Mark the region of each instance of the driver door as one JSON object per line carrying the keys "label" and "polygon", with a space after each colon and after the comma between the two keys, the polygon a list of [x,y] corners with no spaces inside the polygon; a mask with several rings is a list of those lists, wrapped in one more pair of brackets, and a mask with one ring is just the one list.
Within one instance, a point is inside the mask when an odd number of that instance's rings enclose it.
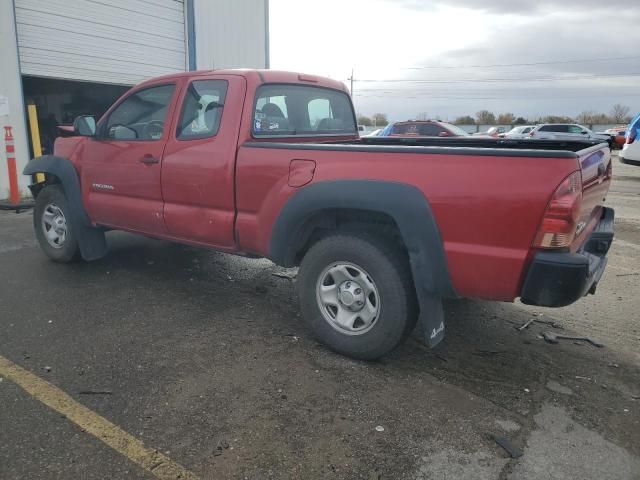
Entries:
{"label": "driver door", "polygon": [[161,164],[173,114],[178,87],[177,83],[162,83],[133,90],[110,110],[100,122],[96,138],[87,138],[82,147],[81,180],[84,202],[90,217],[96,224],[152,234],[165,234],[166,230],[163,218],[163,201],[161,187]]}

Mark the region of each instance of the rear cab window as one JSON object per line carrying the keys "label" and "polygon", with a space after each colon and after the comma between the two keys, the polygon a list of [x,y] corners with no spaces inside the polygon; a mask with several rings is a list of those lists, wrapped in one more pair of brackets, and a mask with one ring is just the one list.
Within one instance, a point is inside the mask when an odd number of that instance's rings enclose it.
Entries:
{"label": "rear cab window", "polygon": [[395,124],[392,128],[391,135],[404,135],[427,136],[437,136],[446,130],[433,123],[405,123],[403,124]]}
{"label": "rear cab window", "polygon": [[350,100],[347,94],[340,91],[327,88],[293,84],[268,84],[260,87],[257,91],[253,114],[252,133],[254,137],[295,136],[356,135],[358,131],[356,126],[355,117]]}
{"label": "rear cab window", "polygon": [[176,128],[176,138],[180,140],[187,140],[211,137],[218,133],[228,85],[227,80],[193,80],[186,90],[179,121]]}
{"label": "rear cab window", "polygon": [[568,133],[569,131],[569,126],[567,125],[545,125],[540,128],[539,131],[553,132],[560,133]]}

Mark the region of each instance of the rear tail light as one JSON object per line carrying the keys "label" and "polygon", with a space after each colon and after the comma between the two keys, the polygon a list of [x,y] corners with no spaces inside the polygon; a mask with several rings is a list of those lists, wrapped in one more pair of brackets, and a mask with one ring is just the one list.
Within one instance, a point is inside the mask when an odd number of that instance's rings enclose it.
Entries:
{"label": "rear tail light", "polygon": [[531,131],[529,134],[530,137],[534,137],[535,133],[535,131]]}
{"label": "rear tail light", "polygon": [[578,222],[582,199],[582,177],[580,171],[576,171],[563,180],[554,193],[548,204],[541,224],[534,242],[534,247],[550,249],[568,247],[574,239]]}
{"label": "rear tail light", "polygon": [[628,144],[632,144],[635,141],[637,133],[637,129],[636,128],[633,128],[629,129],[626,139],[626,143]]}

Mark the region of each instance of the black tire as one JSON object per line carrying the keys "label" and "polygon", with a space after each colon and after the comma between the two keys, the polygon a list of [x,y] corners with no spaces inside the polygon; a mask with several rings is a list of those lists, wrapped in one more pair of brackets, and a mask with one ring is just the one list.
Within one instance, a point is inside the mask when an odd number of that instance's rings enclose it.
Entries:
{"label": "black tire", "polygon": [[[320,240],[311,247],[304,257],[300,266],[298,278],[298,290],[303,319],[319,340],[332,350],[350,357],[363,360],[375,360],[392,351],[409,335],[415,326],[417,318],[417,303],[407,256],[390,240],[357,233],[337,233]],[[380,309],[376,320],[366,332],[356,335],[350,335],[337,330],[323,315],[316,296],[316,288],[325,269],[331,265],[340,262],[348,262],[364,269],[377,288],[380,299]]]}
{"label": "black tire", "polygon": [[[77,259],[79,256],[79,249],[77,239],[74,232],[74,226],[72,220],[72,216],[67,199],[61,187],[57,185],[49,185],[42,189],[36,199],[33,218],[35,233],[41,248],[48,257],[54,261],[62,263],[67,263]],[[66,233],[64,241],[57,247],[52,246],[47,239],[45,235],[45,230],[43,226],[43,218],[46,208],[52,205],[61,211],[66,221]]]}

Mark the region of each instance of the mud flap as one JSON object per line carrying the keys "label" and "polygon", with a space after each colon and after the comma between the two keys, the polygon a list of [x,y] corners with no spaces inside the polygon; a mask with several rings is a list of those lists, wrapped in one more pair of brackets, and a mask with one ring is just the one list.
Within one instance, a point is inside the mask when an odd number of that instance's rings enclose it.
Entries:
{"label": "mud flap", "polygon": [[108,249],[104,232],[101,230],[82,224],[80,220],[74,217],[74,225],[82,258],[86,261],[90,261],[97,260],[106,256]]}
{"label": "mud flap", "polygon": [[444,337],[445,332],[444,317],[444,312],[441,298],[423,294],[419,300],[420,308],[420,315],[419,319],[422,326],[425,343],[428,347],[432,348],[438,345]]}

